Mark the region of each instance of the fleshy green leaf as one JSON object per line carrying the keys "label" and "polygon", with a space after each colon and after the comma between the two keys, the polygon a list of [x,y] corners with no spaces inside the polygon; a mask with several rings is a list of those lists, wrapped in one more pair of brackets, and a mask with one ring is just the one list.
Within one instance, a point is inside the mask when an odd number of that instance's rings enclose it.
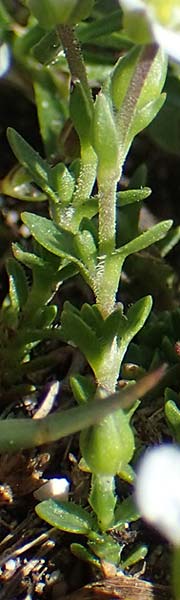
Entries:
{"label": "fleshy green leaf", "polygon": [[98,158],[98,175],[100,178],[107,177],[107,173],[117,175],[119,168],[119,160],[118,162],[119,148],[117,130],[113,113],[109,102],[104,94],[101,91],[96,98],[92,128],[93,134],[93,146]]}
{"label": "fleshy green leaf", "polygon": [[140,518],[140,516],[136,506],[134,500],[133,496],[130,496],[124,500],[120,503],[118,502],[116,506],[115,513],[115,521],[112,529],[115,528],[121,529],[122,527],[123,529],[127,522],[128,523],[135,521]]}
{"label": "fleshy green leaf", "polygon": [[9,294],[12,307],[15,311],[19,312],[19,310],[23,308],[27,300],[28,294],[28,286],[24,270],[20,264],[14,259],[10,258],[7,264],[7,269],[9,277]]}
{"label": "fleshy green leaf", "polygon": [[90,363],[92,365],[98,357],[100,348],[100,341],[98,346],[96,334],[92,329],[83,319],[80,314],[69,302],[65,302],[64,305],[61,317],[62,335],[65,340],[71,341],[83,352]]}
{"label": "fleshy green leaf", "polygon": [[99,559],[94,556],[88,549],[81,544],[76,543],[72,543],[70,547],[72,552],[79,560],[87,562],[100,569],[101,568],[101,564]]}
{"label": "fleshy green leaf", "polygon": [[130,144],[133,138],[141,131],[147,127],[156,116],[160,110],[164,103],[166,99],[166,95],[167,94],[163,93],[158,98],[153,101],[148,103],[147,105],[140,109],[137,108],[136,115],[136,119],[132,122],[132,126],[129,130],[127,138],[127,145],[128,143],[128,138],[130,142]]}
{"label": "fleshy green leaf", "polygon": [[148,230],[144,232],[140,235],[117,250],[116,249],[116,254],[122,254],[126,257],[131,254],[140,251],[153,244],[159,240],[165,237],[166,234],[169,230],[173,223],[172,219],[171,220],[163,221],[155,225]]}
{"label": "fleshy green leaf", "polygon": [[81,271],[86,279],[90,281],[90,277],[88,271],[83,264],[76,255],[74,247],[74,235],[68,231],[64,231],[56,226],[52,221],[47,218],[28,213],[22,213],[22,219],[28,227],[36,241],[49,251],[58,256],[66,259],[71,262],[75,263],[76,267]]}
{"label": "fleshy green leaf", "polygon": [[74,179],[68,170],[66,166],[62,163],[58,163],[56,166],[51,169],[51,181],[53,182],[53,186],[54,188],[57,192],[63,204],[69,204],[74,190],[75,183]]}
{"label": "fleshy green leaf", "polygon": [[176,442],[180,443],[180,410],[178,406],[177,405],[177,401],[179,404],[179,399],[178,395],[174,391],[169,388],[167,388],[165,392],[165,412],[166,418],[168,422],[173,433],[173,436]]}
{"label": "fleshy green leaf", "polygon": [[41,77],[35,81],[34,86],[36,104],[41,134],[47,156],[54,155],[58,152],[58,141],[67,116],[67,109],[65,104],[60,98],[59,92],[55,85],[49,72],[44,69],[41,73]]}
{"label": "fleshy green leaf", "polygon": [[28,173],[26,169],[25,169],[19,165],[15,165],[15,166],[1,182],[1,190],[3,194],[17,198],[20,200],[36,202],[41,202],[47,200],[47,195],[40,191],[36,186],[32,184],[32,176]]}
{"label": "fleshy green leaf", "polygon": [[40,63],[48,65],[49,64],[55,59],[61,48],[61,44],[60,39],[57,32],[54,27],[50,32],[49,32],[43,35],[42,36],[38,42],[34,45],[31,51],[32,54],[36,59]]}
{"label": "fleshy green leaf", "polygon": [[36,266],[37,267],[44,267],[45,265],[45,261],[39,256],[34,253],[32,253],[25,251],[24,250],[18,243],[13,243],[12,248],[13,246],[13,253],[16,259],[26,266],[32,269]]}
{"label": "fleshy green leaf", "polygon": [[113,522],[114,518],[114,510],[116,502],[114,482],[114,477],[109,476],[95,475],[93,474],[91,481],[91,489],[89,497],[89,502],[94,511],[97,516],[99,526],[101,531],[105,531],[110,528]]}
{"label": "fleshy green leaf", "polygon": [[123,561],[122,559],[121,564],[121,566],[123,569],[128,568],[133,565],[140,561],[144,560],[144,559],[146,556],[148,551],[148,547],[145,545],[140,545],[137,550],[133,551],[128,557],[127,559]]}
{"label": "fleshy green leaf", "polygon": [[93,526],[93,520],[90,514],[84,509],[76,504],[72,502],[63,502],[59,503],[51,499],[50,500],[44,501],[37,505],[35,510],[39,517],[43,519],[48,522],[52,526],[62,530],[68,532],[87,535],[87,537]]}
{"label": "fleshy green leaf", "polygon": [[33,179],[39,186],[55,203],[59,202],[58,196],[52,187],[51,182],[51,170],[47,162],[41,158],[39,154],[24,140],[22,136],[13,129],[9,127],[7,133],[9,143],[16,157],[19,161],[30,173]]}
{"label": "fleshy green leaf", "polygon": [[76,376],[70,377],[70,383],[73,394],[78,404],[82,404],[88,402],[90,398],[91,399],[92,399],[95,393],[96,387],[96,385],[92,378],[91,378],[87,376],[78,375]]}
{"label": "fleshy green leaf", "polygon": [[91,144],[91,130],[93,111],[93,104],[87,96],[82,85],[80,81],[76,81],[73,90],[70,97],[70,114],[72,121],[81,141],[81,144]]}
{"label": "fleshy green leaf", "polygon": [[122,148],[120,152],[123,160],[132,141],[135,135],[147,126],[160,109],[164,99],[160,95],[165,81],[167,68],[167,60],[165,54],[159,49],[152,45],[142,47],[136,46],[124,57],[119,59],[113,71],[110,91],[112,99],[117,111],[116,121],[119,140]]}
{"label": "fleshy green leaf", "polygon": [[145,187],[140,189],[134,190],[136,189],[130,189],[125,191],[121,191],[117,193],[117,205],[120,207],[128,205],[137,202],[141,202],[147,198],[148,198],[151,193],[151,189],[147,187]]}
{"label": "fleshy green leaf", "polygon": [[37,314],[36,324],[37,328],[41,329],[48,327],[52,324],[55,319],[57,312],[57,306],[55,305],[51,305],[49,306],[45,306],[41,312],[40,310],[40,313],[39,318]]}
{"label": "fleshy green leaf", "polygon": [[106,562],[109,563],[117,565],[119,564],[120,555],[123,545],[122,545],[108,534],[103,534],[105,535],[99,535],[96,540],[91,541],[91,539],[89,540],[88,545],[91,551],[102,560],[108,561]]}

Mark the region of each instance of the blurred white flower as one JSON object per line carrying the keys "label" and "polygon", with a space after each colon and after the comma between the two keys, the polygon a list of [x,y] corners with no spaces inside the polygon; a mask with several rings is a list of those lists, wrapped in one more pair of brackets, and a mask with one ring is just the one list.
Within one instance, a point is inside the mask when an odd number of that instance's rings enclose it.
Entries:
{"label": "blurred white flower", "polygon": [[[118,0],[124,12],[125,18],[125,28],[129,31],[130,35],[134,36],[134,41],[141,42],[153,40],[175,61],[180,61],[180,5],[179,0]],[[143,38],[147,36],[147,40]],[[133,18],[134,20],[134,28],[133,25]]]}
{"label": "blurred white flower", "polygon": [[8,46],[6,43],[2,43],[0,47],[0,77],[2,77],[6,74],[10,67],[10,51]]}
{"label": "blurred white flower", "polygon": [[169,541],[175,545],[180,545],[180,449],[176,446],[168,444],[155,447],[147,451],[141,459],[139,465],[137,472],[136,488],[135,493],[136,502],[141,515],[147,521],[164,535]]}

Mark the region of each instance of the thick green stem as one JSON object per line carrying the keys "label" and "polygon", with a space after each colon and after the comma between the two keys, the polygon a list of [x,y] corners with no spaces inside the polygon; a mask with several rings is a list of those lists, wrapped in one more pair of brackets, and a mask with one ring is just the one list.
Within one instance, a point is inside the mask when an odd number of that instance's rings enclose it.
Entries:
{"label": "thick green stem", "polygon": [[115,483],[114,476],[98,475],[93,475],[91,483],[91,490],[89,498],[89,502],[97,516],[98,520],[99,527],[101,531],[106,531],[113,525],[114,515],[114,511],[116,503],[115,488]]}
{"label": "thick green stem", "polygon": [[108,346],[108,350],[104,352],[103,356],[98,368],[96,370],[96,376],[99,386],[103,386],[107,391],[107,395],[114,392],[116,388],[116,383],[118,378],[120,365],[119,364],[119,351],[117,345],[117,340],[115,336],[110,349]]}
{"label": "thick green stem", "polygon": [[107,173],[107,180],[105,177],[98,182],[99,214],[99,257],[96,276],[96,301],[99,309],[104,317],[107,317],[114,309],[119,281],[120,275],[119,265],[117,266],[113,252],[115,251],[116,243],[116,202],[117,182],[120,177],[108,177]]}
{"label": "thick green stem", "polygon": [[99,252],[100,256],[106,255],[110,255],[115,249],[116,222],[116,200],[117,182],[116,178],[110,178],[107,172],[107,178],[104,177],[102,181],[98,181],[98,187],[99,209]]}
{"label": "thick green stem", "polygon": [[95,288],[96,302],[99,309],[104,318],[111,314],[115,307],[116,294],[118,287],[123,261],[124,263],[124,257],[120,256],[118,257],[114,254],[107,257],[99,256],[96,274]]}
{"label": "thick green stem", "polygon": [[96,177],[97,161],[97,157],[91,145],[87,145],[86,147],[81,145],[81,160],[80,171],[76,186],[75,191],[73,195],[72,202],[73,207],[76,207],[82,204],[86,199],[90,197],[92,190]]}

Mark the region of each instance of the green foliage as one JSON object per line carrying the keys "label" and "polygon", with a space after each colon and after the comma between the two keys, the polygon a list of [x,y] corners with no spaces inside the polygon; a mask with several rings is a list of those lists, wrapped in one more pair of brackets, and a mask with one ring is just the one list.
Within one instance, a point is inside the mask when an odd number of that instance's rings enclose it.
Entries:
{"label": "green foliage", "polygon": [[75,24],[79,21],[88,17],[92,9],[95,0],[61,0],[61,4],[58,0],[42,0],[41,4],[36,0],[29,0],[29,6],[30,8],[42,27],[42,28],[47,29],[51,29],[54,25],[65,24],[71,25]]}
{"label": "green foliage", "polygon": [[[167,72],[167,58],[157,45],[131,46],[122,29],[122,11],[113,2],[111,6],[92,0],[28,0],[27,21],[22,34],[19,27],[12,28],[8,13],[0,2],[5,40],[8,32],[12,37],[12,50],[15,61],[27,78],[34,91],[41,134],[46,158],[42,158],[14,129],[8,128],[8,140],[19,164],[2,182],[1,192],[23,200],[47,202],[41,213],[22,212],[22,218],[32,237],[28,245],[13,244],[14,258],[8,259],[9,290],[1,309],[0,382],[3,391],[9,385],[22,384],[27,364],[30,372],[33,349],[43,340],[57,340],[77,347],[86,359],[92,375],[73,374],[70,381],[72,392],[79,406],[43,419],[27,422],[8,419],[0,433],[0,450],[7,451],[48,443],[76,431],[80,431],[81,468],[92,474],[88,500],[91,512],[73,502],[60,503],[50,500],[40,503],[36,509],[38,515],[54,527],[86,536],[87,548],[80,544],[72,544],[72,550],[76,555],[97,565],[104,559],[124,569],[145,556],[147,549],[143,546],[124,559],[121,555],[123,547],[106,532],[111,528],[124,528],[125,522],[135,521],[139,517],[131,497],[119,501],[116,496],[115,475],[131,484],[135,476],[131,464],[135,448],[134,430],[130,421],[139,405],[138,399],[160,378],[162,371],[134,385],[128,384],[122,392],[116,393],[117,383],[121,374],[124,355],[132,351],[131,341],[139,334],[141,349],[138,348],[138,337],[132,349],[138,353],[141,370],[152,367],[155,352],[163,352],[174,360],[175,353],[171,344],[174,333],[173,319],[177,320],[180,333],[179,314],[163,315],[162,322],[155,317],[140,334],[153,305],[151,295],[140,298],[127,308],[116,301],[123,265],[130,255],[135,255],[158,241],[160,254],[164,256],[179,238],[179,230],[169,234],[167,242],[162,242],[172,225],[171,220],[161,222],[145,231],[139,229],[139,205],[151,192],[140,179],[137,184],[131,182],[130,189],[118,192],[119,181],[128,151],[136,135],[149,125],[164,104],[165,96],[162,92]],[[65,301],[60,315],[57,304],[51,304],[60,284],[79,273],[93,293],[93,304],[83,303],[79,309],[70,302]],[[166,404],[166,415],[177,433],[179,426],[179,411],[169,398]],[[90,89],[87,74],[98,92]],[[93,52],[94,65],[88,58],[88,53]],[[28,283],[27,268],[31,273],[31,284]],[[106,76],[101,67],[106,60]],[[81,53],[79,42],[81,42],[84,58]],[[116,53],[120,56],[114,65]],[[94,56],[94,45],[98,52]],[[136,173],[134,180],[141,176]]]}
{"label": "green foliage", "polygon": [[[72,552],[79,558],[92,564],[100,568],[100,560],[106,559],[109,562],[121,567],[123,564],[122,549],[123,551],[123,544],[121,545],[108,534],[99,534],[96,521],[86,510],[72,502],[56,502],[52,500],[42,502],[36,506],[36,513],[54,527],[56,527],[64,531],[79,534],[84,534],[87,539],[87,547],[75,542],[71,546]],[[136,556],[126,558],[126,566],[137,562],[145,556],[147,549],[141,547],[136,552]],[[129,496],[128,503],[129,509],[128,513],[129,521],[137,519],[139,517],[138,513],[133,512],[133,505],[132,498]],[[121,512],[125,514],[126,510],[127,500],[118,505]],[[125,525],[122,515],[122,523],[121,521],[122,530]],[[129,508],[131,504],[132,509]]]}

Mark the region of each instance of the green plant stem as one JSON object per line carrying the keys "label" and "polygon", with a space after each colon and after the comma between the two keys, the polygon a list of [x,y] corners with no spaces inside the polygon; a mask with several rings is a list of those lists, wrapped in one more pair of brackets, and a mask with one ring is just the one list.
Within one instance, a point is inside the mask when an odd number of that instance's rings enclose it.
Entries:
{"label": "green plant stem", "polygon": [[92,190],[96,177],[97,161],[97,157],[91,145],[84,146],[84,148],[81,144],[81,160],[80,171],[75,190],[72,199],[72,203],[73,207],[77,207],[81,205],[86,199],[90,197]]}
{"label": "green plant stem", "polygon": [[65,52],[71,75],[73,81],[79,80],[81,83],[88,98],[90,102],[93,102],[90,88],[88,82],[86,70],[80,46],[75,34],[75,30],[67,25],[59,25],[57,28],[57,32],[59,36]]}
{"label": "green plant stem", "polygon": [[164,365],[152,373],[147,375],[135,384],[128,387],[122,391],[118,392],[99,402],[95,400],[83,406],[74,408],[63,412],[57,412],[49,416],[42,419],[8,419],[0,421],[0,452],[9,452],[14,453],[22,449],[30,448],[54,441],[83,429],[85,429],[91,425],[100,421],[107,415],[121,408],[130,408],[137,398],[141,398],[145,393],[158,383],[163,376],[165,371]]}
{"label": "green plant stem", "polygon": [[104,257],[106,256],[98,256],[98,265],[97,265],[95,286],[94,286],[96,298],[97,305],[101,313],[104,318],[111,314],[115,307],[116,294],[117,290],[122,267],[125,258],[121,256],[117,258],[115,255]]}
{"label": "green plant stem", "polygon": [[110,255],[115,249],[116,220],[116,203],[117,179],[109,177],[107,172],[107,177],[103,177],[101,181],[98,180],[98,188],[99,210],[99,252],[100,256],[106,255]]}
{"label": "green plant stem", "polygon": [[[99,386],[103,386],[107,391],[107,395],[114,392],[116,387],[116,383],[118,378],[120,365],[119,352],[117,345],[117,341],[116,337],[115,337],[110,348],[108,346],[108,351],[105,351],[101,362],[100,363],[99,368],[96,369],[96,376]],[[97,396],[97,401],[99,400]]]}
{"label": "green plant stem", "polygon": [[[86,69],[79,43],[76,37],[74,29],[66,25],[59,25],[57,30],[61,40],[70,70],[72,81],[76,82],[77,79],[82,85],[88,101],[93,106],[93,100],[91,90],[88,81]],[[96,176],[97,158],[95,152],[90,144],[84,146],[81,143],[81,161],[80,172],[72,201],[74,207],[79,205],[90,196]]]}

